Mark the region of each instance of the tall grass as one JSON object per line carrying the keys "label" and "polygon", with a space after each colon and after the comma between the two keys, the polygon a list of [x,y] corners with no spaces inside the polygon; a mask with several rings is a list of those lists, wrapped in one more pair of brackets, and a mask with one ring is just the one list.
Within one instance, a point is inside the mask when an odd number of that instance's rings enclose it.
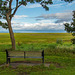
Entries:
{"label": "tall grass", "polygon": [[[72,39],[72,35],[67,33],[15,33],[16,45],[16,50],[21,51],[37,51],[44,50],[45,52],[45,63],[49,63],[50,64],[49,67],[47,67],[44,65],[31,66],[21,65],[17,67],[15,67],[15,68],[11,66],[7,67],[7,66],[0,67],[0,75],[14,75],[12,74],[17,75],[75,75],[75,45],[72,45],[71,41],[70,43],[70,39]],[[8,33],[0,33],[0,64],[2,64],[6,62],[6,55],[5,50],[7,49],[11,50],[11,43],[10,38]],[[11,62],[18,61],[41,61],[41,59],[19,59],[15,58],[17,59],[12,58],[11,61]],[[55,42],[58,40],[56,39],[60,39],[64,42],[62,44],[59,42],[61,42],[60,40],[58,41],[59,43]]]}
{"label": "tall grass", "polygon": [[[19,41],[19,43],[27,44],[36,43],[51,43],[56,42],[57,39],[62,39],[64,43],[65,42],[70,42],[70,40],[74,37],[69,33],[15,33],[15,35],[16,45]],[[10,37],[8,33],[0,33],[0,44],[11,44]]]}

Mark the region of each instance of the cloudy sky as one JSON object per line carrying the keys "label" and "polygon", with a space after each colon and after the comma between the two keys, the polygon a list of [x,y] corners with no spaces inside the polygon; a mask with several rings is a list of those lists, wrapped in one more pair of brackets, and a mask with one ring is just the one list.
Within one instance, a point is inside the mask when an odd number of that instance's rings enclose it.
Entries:
{"label": "cloudy sky", "polygon": [[[64,30],[64,25],[63,24],[67,22],[70,23],[72,20],[72,15],[73,15],[72,11],[75,10],[75,1],[71,2],[73,3],[69,3],[59,0],[53,0],[53,4],[52,5],[48,5],[49,9],[49,11],[44,11],[46,10],[42,8],[41,5],[36,3],[37,4],[29,4],[29,2],[27,6],[21,6],[16,13],[12,20],[12,27],[15,32],[16,29],[16,31],[20,30],[18,31],[25,30]],[[0,28],[0,32],[7,31],[9,30],[6,30],[1,27]],[[13,1],[12,7],[14,7],[15,6]],[[4,21],[3,19],[2,21]]]}

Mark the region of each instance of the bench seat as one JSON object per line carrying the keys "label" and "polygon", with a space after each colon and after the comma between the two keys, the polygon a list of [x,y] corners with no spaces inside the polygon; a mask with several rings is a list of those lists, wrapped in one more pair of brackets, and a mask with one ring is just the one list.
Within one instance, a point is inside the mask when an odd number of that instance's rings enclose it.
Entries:
{"label": "bench seat", "polygon": [[31,57],[33,56],[29,57],[19,56],[11,56],[7,58],[44,58],[42,57]]}
{"label": "bench seat", "polygon": [[44,50],[42,51],[7,51],[6,49],[6,62],[7,64],[10,63],[10,58],[42,58],[42,63],[44,63]]}

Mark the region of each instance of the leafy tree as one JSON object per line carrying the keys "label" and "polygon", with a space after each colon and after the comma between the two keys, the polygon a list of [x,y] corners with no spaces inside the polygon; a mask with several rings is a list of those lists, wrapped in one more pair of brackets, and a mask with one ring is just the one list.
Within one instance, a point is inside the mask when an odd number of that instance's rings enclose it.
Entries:
{"label": "leafy tree", "polygon": [[72,34],[74,37],[72,40],[71,38],[72,43],[75,44],[75,15],[75,11],[73,11],[73,19],[72,17],[73,22],[70,23],[72,24],[66,23],[64,24],[65,28],[66,31],[70,33],[72,33]]}
{"label": "leafy tree", "polygon": [[15,4],[16,4],[15,8],[12,8],[12,3],[14,0],[0,0],[0,17],[1,19],[5,19],[7,23],[2,23],[0,20],[0,26],[2,26],[2,27],[7,29],[8,27],[9,31],[12,44],[12,48],[15,49],[15,40],[13,31],[11,25],[11,21],[16,12],[18,8],[22,5],[26,6],[28,2],[33,3],[40,3],[42,7],[46,9],[46,10],[50,10],[49,9],[47,6],[48,4],[52,4],[52,0],[46,0],[48,1],[42,0],[15,0],[16,1]]}
{"label": "leafy tree", "polygon": [[[0,21],[0,26],[2,26],[2,27],[7,29],[8,28],[9,29],[10,37],[12,44],[12,49],[15,49],[16,48],[15,44],[15,40],[13,30],[12,31],[11,21],[16,12],[18,8],[22,5],[26,6],[28,2],[29,3],[40,3],[41,6],[47,10],[48,10],[50,9],[46,6],[49,4],[52,4],[52,0],[15,0],[15,7],[13,9],[12,4],[12,3],[14,0],[0,0],[0,19],[5,19],[6,21],[6,23],[2,23],[4,22]],[[71,2],[74,0],[61,0],[67,2]]]}

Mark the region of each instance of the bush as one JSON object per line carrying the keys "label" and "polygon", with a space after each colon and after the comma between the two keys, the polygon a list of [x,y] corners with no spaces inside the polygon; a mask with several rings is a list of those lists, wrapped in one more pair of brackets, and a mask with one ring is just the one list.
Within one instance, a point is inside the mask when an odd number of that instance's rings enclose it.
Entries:
{"label": "bush", "polygon": [[75,38],[71,39],[72,43],[73,44],[75,44]]}
{"label": "bush", "polygon": [[57,39],[56,43],[59,44],[63,44],[63,41],[61,39]]}

